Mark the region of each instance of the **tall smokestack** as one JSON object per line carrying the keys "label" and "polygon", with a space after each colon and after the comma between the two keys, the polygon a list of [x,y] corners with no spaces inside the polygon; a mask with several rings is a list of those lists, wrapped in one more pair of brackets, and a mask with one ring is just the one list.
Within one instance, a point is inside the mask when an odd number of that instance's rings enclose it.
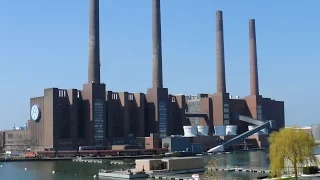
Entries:
{"label": "tall smokestack", "polygon": [[222,11],[217,11],[216,14],[216,58],[217,76],[217,93],[226,93],[226,86],[225,71],[224,52],[224,44],[223,25],[223,18]]}
{"label": "tall smokestack", "polygon": [[250,19],[249,22],[249,35],[250,53],[250,91],[251,95],[259,95],[259,91],[258,76],[257,57],[256,38],[255,25],[255,21],[254,19]]}
{"label": "tall smokestack", "polygon": [[88,83],[100,83],[100,53],[99,24],[99,0],[90,0],[90,5],[89,34],[89,57],[88,78]]}
{"label": "tall smokestack", "polygon": [[162,67],[162,59],[161,30],[161,19],[160,4],[160,0],[153,0],[152,3],[152,30],[153,50],[152,58],[153,62],[153,79],[152,77],[153,88],[163,88],[163,84]]}

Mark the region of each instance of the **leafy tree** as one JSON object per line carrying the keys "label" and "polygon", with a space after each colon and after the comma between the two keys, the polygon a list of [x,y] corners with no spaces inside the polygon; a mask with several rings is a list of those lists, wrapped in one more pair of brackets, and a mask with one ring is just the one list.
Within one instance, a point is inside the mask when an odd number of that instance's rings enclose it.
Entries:
{"label": "leafy tree", "polygon": [[270,168],[271,172],[271,176],[281,177],[282,171],[287,166],[285,162],[286,161],[290,162],[293,167],[294,172],[295,176],[295,179],[297,179],[298,173],[298,166],[302,166],[304,164],[309,163],[317,163],[316,158],[313,153],[316,146],[316,142],[315,142],[314,138],[304,131],[300,129],[296,128],[284,128],[279,131],[271,134],[270,133],[269,142],[270,143],[269,150]]}
{"label": "leafy tree", "polygon": [[35,150],[35,149],[38,145],[39,144],[37,140],[35,139],[30,139],[32,138],[28,139],[25,139],[23,142],[26,148],[30,148],[31,150]]}
{"label": "leafy tree", "polygon": [[178,152],[173,152],[172,155],[172,157],[181,157],[181,154]]}

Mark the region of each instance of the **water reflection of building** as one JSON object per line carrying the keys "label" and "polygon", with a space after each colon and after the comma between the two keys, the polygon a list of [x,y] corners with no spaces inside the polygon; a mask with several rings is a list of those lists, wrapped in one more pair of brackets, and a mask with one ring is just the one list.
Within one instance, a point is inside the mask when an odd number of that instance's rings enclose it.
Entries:
{"label": "water reflection of building", "polygon": [[263,151],[255,151],[257,152],[250,151],[249,153],[248,151],[249,157],[249,166],[252,167],[261,167],[261,164],[268,164],[269,162],[268,163],[267,153]]}

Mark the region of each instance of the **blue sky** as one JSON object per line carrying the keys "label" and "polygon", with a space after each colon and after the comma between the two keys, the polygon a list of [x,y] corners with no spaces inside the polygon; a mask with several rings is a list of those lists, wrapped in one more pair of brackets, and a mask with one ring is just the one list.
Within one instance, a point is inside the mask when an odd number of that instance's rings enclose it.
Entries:
{"label": "blue sky", "polygon": [[[263,96],[285,101],[286,115],[286,122],[290,125],[308,125],[319,122],[315,114],[320,106],[320,84],[318,83],[320,59],[319,47],[320,37],[320,27],[318,21],[320,17],[318,1],[309,1],[305,4],[301,1],[278,0],[260,1],[176,0],[162,0],[163,71],[164,75],[164,86],[169,88],[169,93],[180,94],[214,93],[216,89],[215,58],[215,10],[222,10],[224,17],[227,91],[234,96],[238,95],[242,97],[249,94],[249,58],[248,21],[251,17],[256,19],[260,91]],[[0,0],[0,20],[1,24],[0,43],[0,80],[1,84],[0,93],[0,129],[10,129],[13,123],[23,125],[29,118],[29,97],[43,96],[43,89],[52,87],[81,89],[87,78],[88,40],[88,16],[89,0]],[[101,78],[106,84],[108,90],[116,91],[145,92],[147,88],[151,87],[151,0],[101,0],[100,5],[101,59]]]}

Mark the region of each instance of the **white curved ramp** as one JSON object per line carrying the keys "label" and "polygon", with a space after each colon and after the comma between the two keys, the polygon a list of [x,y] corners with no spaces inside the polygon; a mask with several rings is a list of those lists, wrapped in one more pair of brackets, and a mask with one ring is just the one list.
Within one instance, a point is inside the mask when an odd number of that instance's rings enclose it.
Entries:
{"label": "white curved ramp", "polygon": [[208,151],[206,151],[210,153],[215,152],[220,152],[224,151],[224,149],[223,145],[219,145],[217,146],[213,148],[212,148]]}
{"label": "white curved ramp", "polygon": [[206,152],[216,152],[223,151],[234,144],[242,141],[246,138],[255,133],[260,131],[265,128],[270,128],[270,126],[271,122],[265,122],[264,124],[257,126],[249,131],[247,131],[229,140],[221,145],[219,145],[213,148]]}

